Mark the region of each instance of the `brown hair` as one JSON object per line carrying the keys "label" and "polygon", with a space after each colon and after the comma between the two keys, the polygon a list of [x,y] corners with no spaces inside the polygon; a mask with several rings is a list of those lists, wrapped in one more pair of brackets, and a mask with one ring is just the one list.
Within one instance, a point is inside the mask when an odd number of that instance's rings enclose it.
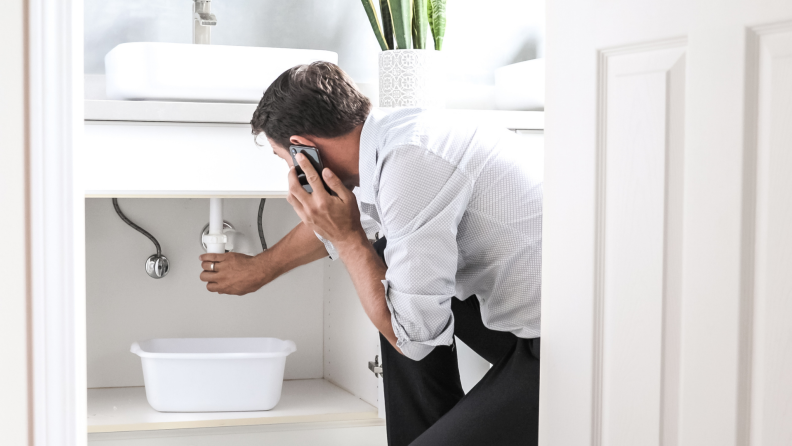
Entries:
{"label": "brown hair", "polygon": [[371,102],[358,91],[350,77],[336,65],[328,62],[315,62],[308,65],[298,65],[282,73],[266,90],[251,120],[252,132],[255,136],[262,132],[284,148],[288,148],[290,144],[289,140],[292,135],[309,135],[327,138],[338,137],[346,134],[365,121],[371,109]]}

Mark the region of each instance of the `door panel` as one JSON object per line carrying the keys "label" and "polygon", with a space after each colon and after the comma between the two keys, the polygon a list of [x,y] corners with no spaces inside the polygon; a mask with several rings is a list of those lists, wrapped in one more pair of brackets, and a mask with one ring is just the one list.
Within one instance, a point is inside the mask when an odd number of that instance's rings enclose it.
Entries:
{"label": "door panel", "polygon": [[709,0],[556,0],[548,3],[547,80],[543,278],[543,338],[539,444],[546,445],[771,446],[792,444],[792,323],[792,180],[792,2],[775,0],[714,2]]}
{"label": "door panel", "polygon": [[792,336],[792,205],[792,73],[792,22],[778,26],[755,28],[749,31],[753,45],[748,47],[757,77],[750,78],[756,85],[749,85],[749,101],[755,93],[756,115],[748,117],[756,123],[756,140],[749,143],[748,149],[756,148],[756,186],[755,241],[752,337],[753,357],[751,394],[752,405],[751,440],[753,445],[792,445]]}
{"label": "door panel", "polygon": [[657,445],[664,428],[674,435],[678,383],[679,297],[681,254],[678,248],[681,242],[684,130],[685,42],[676,40],[655,45],[608,50],[601,54],[601,98],[603,119],[600,129],[598,208],[600,212],[598,254],[601,269],[598,273],[599,290],[595,298],[600,313],[595,316],[595,352],[601,363],[594,373],[600,396],[594,400],[595,433],[602,445]]}

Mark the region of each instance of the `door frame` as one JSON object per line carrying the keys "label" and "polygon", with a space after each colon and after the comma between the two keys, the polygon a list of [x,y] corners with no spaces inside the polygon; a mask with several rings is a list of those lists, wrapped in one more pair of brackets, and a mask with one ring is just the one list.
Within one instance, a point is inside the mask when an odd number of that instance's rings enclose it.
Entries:
{"label": "door frame", "polygon": [[83,0],[29,0],[25,3],[27,19],[26,63],[27,77],[27,139],[28,179],[27,192],[29,252],[28,274],[29,280],[29,385],[31,424],[29,445],[86,445],[86,364],[84,250],[84,194],[80,183],[79,158],[83,113]]}

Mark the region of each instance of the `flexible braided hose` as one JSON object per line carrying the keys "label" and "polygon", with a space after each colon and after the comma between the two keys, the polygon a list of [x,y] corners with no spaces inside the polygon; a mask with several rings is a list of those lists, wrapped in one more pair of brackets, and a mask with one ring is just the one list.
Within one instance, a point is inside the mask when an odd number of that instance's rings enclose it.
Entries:
{"label": "flexible braided hose", "polygon": [[262,198],[259,205],[257,222],[258,224],[258,232],[262,248],[263,251],[267,250],[267,244],[264,235],[262,221],[263,212],[266,200],[265,198]]}
{"label": "flexible braided hose", "polygon": [[161,248],[159,242],[149,233],[134,223],[125,216],[121,210],[119,206],[117,197],[112,199],[114,208],[119,217],[128,225],[145,236],[155,245],[158,257],[161,256]]}

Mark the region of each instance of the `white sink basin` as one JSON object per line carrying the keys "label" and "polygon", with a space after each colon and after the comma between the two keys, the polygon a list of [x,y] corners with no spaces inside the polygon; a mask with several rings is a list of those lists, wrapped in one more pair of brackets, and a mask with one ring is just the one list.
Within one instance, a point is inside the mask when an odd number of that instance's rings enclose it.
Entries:
{"label": "white sink basin", "polygon": [[128,100],[143,100],[258,103],[265,90],[282,72],[296,65],[320,61],[337,63],[338,55],[331,51],[272,48],[164,43],[126,43],[117,46],[105,56],[107,99]]}
{"label": "white sink basin", "polygon": [[506,66],[495,70],[495,103],[497,108],[501,110],[517,110],[538,111],[544,109],[545,101],[545,59],[535,59]]}

